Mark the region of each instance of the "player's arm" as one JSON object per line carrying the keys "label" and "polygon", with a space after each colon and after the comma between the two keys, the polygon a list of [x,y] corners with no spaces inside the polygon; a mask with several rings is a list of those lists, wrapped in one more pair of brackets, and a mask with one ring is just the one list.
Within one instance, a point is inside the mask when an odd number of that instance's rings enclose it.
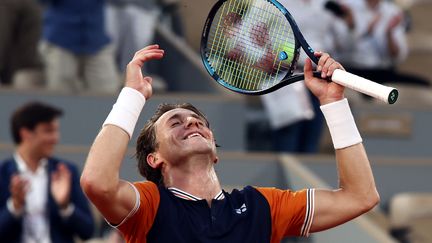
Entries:
{"label": "player's arm", "polygon": [[[343,94],[344,87],[332,82],[315,78],[312,75],[312,68],[310,60],[307,60],[305,67],[305,82],[308,87],[319,99],[322,106],[321,108],[325,114],[336,150],[336,156],[339,179],[339,188],[335,190],[315,190],[315,203],[313,220],[310,232],[314,232],[323,230],[334,227],[350,220],[372,209],[379,201],[379,196],[375,184],[370,164],[350,111]],[[328,76],[332,74],[335,69],[343,67],[326,54],[322,54],[317,68]]]}
{"label": "player's arm", "polygon": [[143,76],[141,69],[144,63],[149,60],[162,58],[164,53],[156,44],[145,48],[137,52],[132,60],[127,66],[126,75],[125,87],[120,94],[116,104],[114,106],[103,127],[97,136],[90,150],[81,178],[81,186],[88,197],[110,223],[115,224],[119,224],[131,212],[135,205],[136,201],[136,194],[134,189],[129,182],[124,181],[119,178],[120,167],[127,149],[128,144],[140,112],[146,100],[152,96],[151,78]]}

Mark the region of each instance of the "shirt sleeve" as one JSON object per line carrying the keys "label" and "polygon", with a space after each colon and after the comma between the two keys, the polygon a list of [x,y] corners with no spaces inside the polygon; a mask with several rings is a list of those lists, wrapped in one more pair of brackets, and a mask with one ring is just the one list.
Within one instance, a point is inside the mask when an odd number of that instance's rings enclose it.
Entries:
{"label": "shirt sleeve", "polygon": [[259,188],[258,186],[257,190],[265,197],[269,204],[271,213],[272,229],[272,238],[271,242],[280,242],[281,239],[286,236],[308,236],[310,228],[312,223],[314,211],[314,189],[307,189],[299,191],[282,190],[274,188]]}
{"label": "shirt sleeve", "polygon": [[116,227],[123,235],[127,243],[128,242],[143,242],[153,224],[158,208],[160,200],[159,192],[157,187],[154,183],[150,182],[137,182],[132,185],[137,195],[137,199],[134,208],[124,220],[118,225]]}

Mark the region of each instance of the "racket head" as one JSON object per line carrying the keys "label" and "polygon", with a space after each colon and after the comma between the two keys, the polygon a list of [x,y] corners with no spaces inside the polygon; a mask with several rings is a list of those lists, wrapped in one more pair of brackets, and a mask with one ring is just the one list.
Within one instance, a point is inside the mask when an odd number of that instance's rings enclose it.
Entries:
{"label": "racket head", "polygon": [[205,67],[214,80],[224,87],[236,92],[247,94],[265,94],[286,85],[303,79],[303,75],[293,75],[299,55],[301,44],[298,40],[298,27],[287,10],[278,1],[268,0],[220,0],[212,7],[203,29],[200,52]]}

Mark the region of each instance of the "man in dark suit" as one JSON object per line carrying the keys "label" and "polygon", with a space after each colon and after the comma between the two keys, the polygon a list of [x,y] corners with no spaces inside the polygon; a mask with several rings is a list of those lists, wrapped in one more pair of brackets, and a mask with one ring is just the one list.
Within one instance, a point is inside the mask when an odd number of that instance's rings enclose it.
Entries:
{"label": "man in dark suit", "polygon": [[0,238],[2,242],[35,242],[42,243],[73,242],[74,235],[86,240],[92,236],[94,227],[93,220],[88,202],[80,187],[77,169],[73,164],[51,157],[55,147],[59,140],[59,118],[62,114],[61,110],[48,105],[36,102],[31,102],[21,107],[15,111],[11,119],[11,129],[16,148],[12,158],[6,159],[0,166]]}

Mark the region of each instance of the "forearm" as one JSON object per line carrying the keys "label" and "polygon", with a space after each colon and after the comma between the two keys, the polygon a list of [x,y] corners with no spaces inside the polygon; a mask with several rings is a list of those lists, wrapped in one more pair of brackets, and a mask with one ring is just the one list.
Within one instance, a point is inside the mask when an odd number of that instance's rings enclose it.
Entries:
{"label": "forearm", "polygon": [[378,196],[372,171],[366,152],[362,143],[345,148],[336,150],[336,156],[339,179],[339,186],[342,192],[350,194],[350,197],[357,198],[357,202],[369,202],[374,204]]}
{"label": "forearm", "polygon": [[[83,172],[81,179],[82,183],[89,185],[91,189],[99,191],[109,197],[111,193],[115,193],[119,184],[119,173],[122,161],[126,152],[129,140],[129,136],[125,131],[118,127],[113,125],[106,125],[101,130],[95,140],[90,150]],[[85,186],[84,190],[88,193]]]}
{"label": "forearm", "polygon": [[379,196],[376,190],[374,180],[369,162],[359,134],[350,110],[348,104],[338,101],[329,107],[321,108],[326,118],[335,148],[339,185],[338,189],[332,190],[316,190],[315,197],[315,205],[314,220],[311,228],[311,232],[316,232],[331,228],[346,222],[366,212],[375,206],[379,200]]}
{"label": "forearm", "polygon": [[347,100],[342,100],[321,107],[326,118],[332,137],[335,149],[339,179],[340,192],[350,194],[350,197],[359,198],[358,202],[368,202],[363,199],[369,199],[373,200],[377,195],[373,175],[367,155],[362,143],[362,139],[359,133],[350,109]]}
{"label": "forearm", "polygon": [[119,171],[130,139],[141,111],[145,103],[145,97],[134,89],[128,88],[123,88],[113,108],[105,121],[102,129],[96,138],[90,150],[81,180],[84,191],[92,193],[96,190],[99,197],[112,198],[119,188]]}

